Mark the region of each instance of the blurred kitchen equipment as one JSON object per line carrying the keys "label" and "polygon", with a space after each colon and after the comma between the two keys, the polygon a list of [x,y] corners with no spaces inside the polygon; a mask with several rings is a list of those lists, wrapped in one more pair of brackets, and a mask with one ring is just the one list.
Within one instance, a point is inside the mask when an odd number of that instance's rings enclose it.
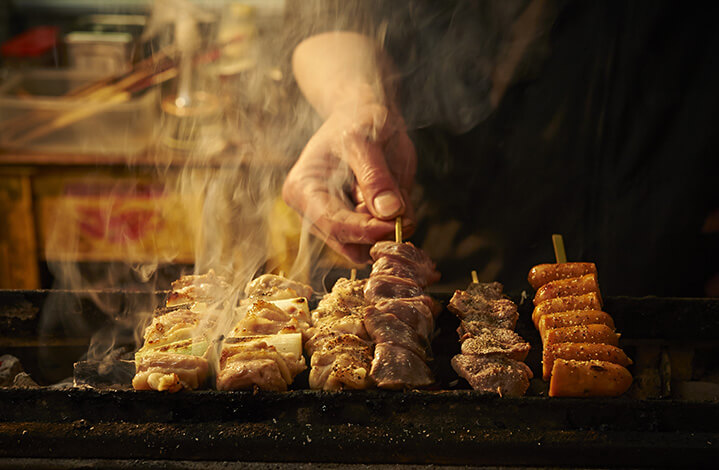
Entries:
{"label": "blurred kitchen equipment", "polygon": [[0,51],[4,59],[5,66],[10,67],[32,67],[57,66],[59,62],[57,47],[57,39],[59,28],[55,26],[40,26],[30,29],[8,40],[0,46]]}
{"label": "blurred kitchen equipment", "polygon": [[132,93],[133,88],[113,88],[112,84],[104,83],[102,76],[86,71],[66,69],[35,69],[15,72],[0,87],[0,146],[7,148],[54,152],[68,152],[124,154],[135,154],[144,151],[152,140],[153,130],[157,120],[157,103],[159,99],[159,89],[146,87],[135,87],[139,91],[150,89],[143,93]]}
{"label": "blurred kitchen equipment", "polygon": [[87,15],[79,18],[72,29],[76,31],[112,33],[128,33],[134,38],[139,38],[147,22],[145,15],[114,15],[97,14],[93,15]]}
{"label": "blurred kitchen equipment", "polygon": [[208,35],[202,33],[201,24],[208,25],[214,23],[217,18],[215,13],[201,8],[196,4],[185,0],[156,0],[153,11],[143,36],[148,38],[168,30],[172,31],[172,56],[177,70],[177,77],[175,91],[163,97],[162,102],[163,115],[161,120],[160,143],[174,152],[191,153],[197,155],[206,155],[218,152],[224,148],[226,144],[222,136],[222,110],[219,99],[212,91],[214,87],[212,76],[207,74],[203,69],[212,67],[197,67],[197,59],[204,56],[211,63],[221,56],[221,49],[213,49],[207,53],[202,51],[212,42],[208,40]]}
{"label": "blurred kitchen equipment", "polygon": [[120,32],[87,32],[78,31],[67,34],[64,39],[69,67],[90,71],[99,74],[111,74],[125,71],[130,68],[134,42],[131,34]]}
{"label": "blurred kitchen equipment", "polygon": [[203,156],[216,154],[225,148],[226,142],[223,136],[222,117],[222,110],[218,96],[202,91],[184,95],[173,95],[163,98],[162,103],[163,118],[160,142],[166,147],[175,152],[186,153],[194,152]]}
{"label": "blurred kitchen equipment", "polygon": [[232,2],[227,5],[220,20],[217,36],[218,43],[225,44],[220,51],[220,57],[212,71],[221,76],[226,77],[241,73],[254,67],[256,63],[257,45],[256,38],[258,33],[256,23],[256,8],[239,2]]}

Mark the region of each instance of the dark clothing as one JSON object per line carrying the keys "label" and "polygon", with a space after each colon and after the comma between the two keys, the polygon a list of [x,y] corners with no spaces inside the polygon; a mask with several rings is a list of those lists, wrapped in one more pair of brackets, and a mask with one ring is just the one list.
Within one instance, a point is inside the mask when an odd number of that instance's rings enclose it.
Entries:
{"label": "dark clothing", "polygon": [[[402,7],[395,2],[385,2],[378,12],[377,24],[387,24],[384,43],[397,64],[403,86],[402,102],[419,157],[418,181],[424,190],[419,203],[420,225],[413,239],[436,257],[445,282],[458,285],[468,282],[470,269],[478,269],[485,279],[503,281],[511,292],[529,288],[525,278],[532,265],[553,260],[551,233],[563,233],[569,260],[597,262],[603,294],[701,296],[707,276],[719,270],[717,234],[702,234],[702,226],[709,210],[719,207],[716,148],[719,101],[719,31],[713,24],[719,10],[716,4],[691,5],[649,0],[628,2],[549,2],[532,43],[524,52],[511,85],[494,110],[489,103],[492,69],[501,61],[512,36],[509,32],[527,6],[527,2],[408,2]],[[450,45],[456,44],[457,53],[452,55]]]}

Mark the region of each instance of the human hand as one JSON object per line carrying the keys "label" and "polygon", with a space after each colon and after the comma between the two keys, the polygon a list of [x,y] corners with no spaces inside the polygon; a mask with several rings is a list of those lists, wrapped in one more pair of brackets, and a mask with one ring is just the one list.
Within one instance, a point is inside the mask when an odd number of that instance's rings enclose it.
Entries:
{"label": "human hand", "polygon": [[313,232],[320,237],[332,248],[355,263],[369,262],[369,248],[377,241],[388,238],[394,232],[394,218],[403,215],[403,232],[410,235],[414,227],[414,214],[409,195],[413,184],[416,168],[416,155],[414,147],[406,132],[403,120],[396,110],[368,100],[349,100],[346,104],[338,105],[310,140],[286,178],[283,189],[283,200],[311,222]]}

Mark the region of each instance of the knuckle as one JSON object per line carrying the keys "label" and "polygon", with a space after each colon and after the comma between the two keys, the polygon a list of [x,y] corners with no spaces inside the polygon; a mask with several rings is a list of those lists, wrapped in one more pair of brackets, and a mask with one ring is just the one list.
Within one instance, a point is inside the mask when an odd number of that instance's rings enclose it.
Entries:
{"label": "knuckle", "polygon": [[394,186],[390,175],[385,170],[374,165],[363,165],[361,173],[358,177],[361,181],[361,185],[366,189],[374,191],[381,189],[388,189]]}

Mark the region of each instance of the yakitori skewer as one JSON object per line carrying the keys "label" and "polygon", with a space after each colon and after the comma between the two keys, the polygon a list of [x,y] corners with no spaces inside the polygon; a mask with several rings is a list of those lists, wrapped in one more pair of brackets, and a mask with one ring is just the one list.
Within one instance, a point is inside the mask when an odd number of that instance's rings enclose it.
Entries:
{"label": "yakitori skewer", "polygon": [[564,245],[563,238],[561,234],[552,234],[552,240],[554,248],[556,261],[558,263],[566,263],[567,259]]}

